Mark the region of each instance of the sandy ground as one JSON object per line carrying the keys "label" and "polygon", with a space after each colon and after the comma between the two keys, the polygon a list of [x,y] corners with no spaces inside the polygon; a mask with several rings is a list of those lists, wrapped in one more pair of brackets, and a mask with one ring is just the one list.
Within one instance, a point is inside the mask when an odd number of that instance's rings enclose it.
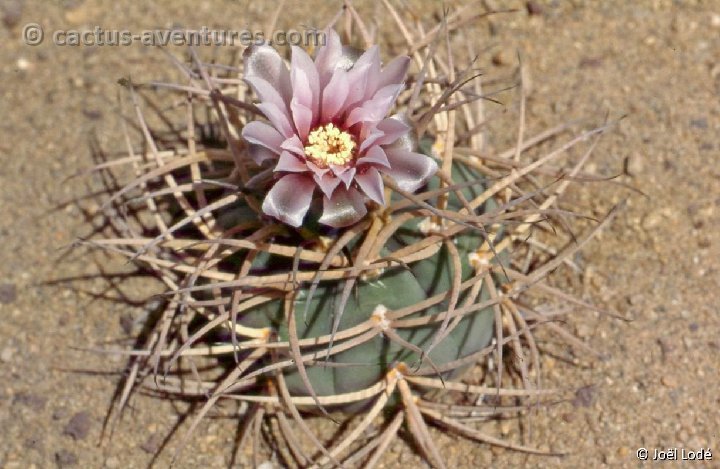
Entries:
{"label": "sandy ground", "polygon": [[[542,449],[569,452],[565,457],[536,457],[438,436],[439,444],[451,467],[643,467],[636,457],[637,448],[694,450],[711,448],[713,460],[702,463],[675,462],[644,464],[665,467],[720,467],[720,333],[720,138],[720,2],[671,1],[617,2],[537,1],[531,15],[523,2],[511,2],[519,11],[499,16],[477,29],[479,48],[490,47],[480,66],[499,71],[510,68],[519,50],[529,73],[528,134],[576,118],[627,117],[600,142],[594,163],[597,173],[611,176],[626,167],[629,174],[621,179],[644,191],[647,198],[609,184],[590,184],[573,192],[574,206],[596,214],[627,198],[627,205],[614,224],[585,250],[580,260],[585,270],[574,292],[635,319],[631,323],[581,312],[570,325],[586,343],[610,356],[605,362],[579,352],[574,364],[546,357],[546,385],[579,388],[575,397],[534,413],[530,420],[533,441]],[[137,80],[165,78],[169,66],[159,51],[148,47],[59,47],[48,36],[54,30],[105,28],[137,30],[174,26],[260,29],[269,10],[266,2],[139,2],[124,6],[96,0],[53,2],[29,0],[4,4],[4,24],[0,26],[2,97],[0,156],[0,464],[4,468],[166,466],[174,449],[172,441],[156,460],[153,455],[186,406],[139,396],[110,443],[99,445],[101,428],[122,364],[120,360],[74,350],[73,346],[107,343],[126,336],[127,317],[138,317],[142,307],[95,297],[106,289],[107,281],[90,278],[68,288],[43,284],[56,279],[98,274],[98,267],[85,255],[62,257],[62,248],[89,229],[74,205],[58,206],[88,192],[87,180],[65,178],[92,165],[90,150],[93,137],[106,152],[124,148],[118,120],[117,79],[131,74]],[[181,460],[180,467],[228,467],[236,423],[229,420],[206,420]],[[336,8],[335,2],[291,2],[282,13],[281,26],[322,25]],[[400,440],[385,458],[385,467],[421,463]],[[38,23],[47,31],[44,43],[33,48],[20,41],[23,24]],[[132,280],[121,287],[129,300],[141,303],[148,289]],[[494,137],[498,144],[514,140],[514,127]],[[128,271],[121,263],[107,261],[107,272]],[[371,17],[379,10],[357,1]]]}

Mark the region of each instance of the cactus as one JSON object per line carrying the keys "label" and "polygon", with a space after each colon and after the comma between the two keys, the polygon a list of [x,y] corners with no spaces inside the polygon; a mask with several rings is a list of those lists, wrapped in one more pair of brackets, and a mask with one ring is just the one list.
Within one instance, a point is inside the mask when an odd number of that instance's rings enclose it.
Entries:
{"label": "cactus", "polygon": [[[433,423],[471,439],[538,454],[534,448],[493,438],[459,419],[478,410],[492,414],[497,406],[484,405],[476,397],[488,394],[527,402],[546,393],[534,385],[540,373],[539,352],[532,330],[550,318],[522,299],[537,294],[534,288],[612,218],[554,256],[541,255],[525,240],[534,234],[533,227],[571,213],[555,207],[570,183],[546,167],[559,162],[570,148],[603,132],[604,127],[579,134],[549,153],[522,162],[521,154],[566,130],[562,127],[523,141],[521,128],[517,146],[498,156],[487,156],[475,131],[483,121],[480,86],[441,56],[412,54],[417,64],[406,89],[403,81],[411,59],[399,57],[380,70],[376,48],[361,52],[335,43],[336,53],[318,51],[314,63],[302,49],[293,48],[290,65],[268,46],[253,46],[246,52],[244,69],[217,82],[197,56],[186,70],[193,86],[153,83],[194,98],[183,112],[191,136],[208,127],[220,133],[199,146],[193,139],[159,148],[144,117],[137,84],[125,81],[150,151],[127,159],[140,175],[104,203],[117,238],[94,240],[92,244],[129,257],[165,281],[167,302],[133,356],[118,407],[122,409],[137,385],[185,397],[208,396],[182,442],[220,399],[246,402],[248,425],[259,429],[268,418],[280,423],[275,447],[287,465],[376,463],[404,420],[418,450],[434,466],[444,463],[426,425]],[[316,436],[306,416],[334,411],[358,420],[354,427],[328,443]],[[465,372],[485,364],[490,355],[496,364],[487,387],[460,382]],[[132,204],[153,216],[150,230],[142,217],[129,221],[116,214]],[[573,179],[587,160],[590,150],[578,161],[565,163],[564,174]],[[592,307],[546,286],[539,294]],[[373,438],[361,437],[384,414],[388,417]],[[507,348],[515,358],[514,374],[504,375]],[[211,117],[205,126],[195,121],[199,105]],[[429,391],[444,391],[446,406],[441,409]],[[458,392],[477,403],[468,407],[452,399]],[[407,31],[401,14],[386,3],[394,19]],[[311,457],[300,448],[300,441],[317,452]],[[367,29],[356,16],[349,16],[361,32]],[[208,89],[197,88],[196,76],[203,76]],[[331,78],[337,72],[357,88]],[[511,262],[522,255],[524,268]],[[441,77],[436,67],[451,70]],[[549,175],[547,187],[537,183]],[[393,105],[397,115],[386,118]]]}
{"label": "cactus", "polygon": [[[390,369],[398,363],[419,364],[424,361],[435,366],[441,366],[480,351],[488,345],[493,334],[494,309],[489,305],[464,317],[448,331],[447,337],[438,341],[425,358],[418,351],[427,351],[441,328],[440,322],[398,329],[397,335],[410,346],[394,341],[380,334],[363,343],[329,358],[330,363],[349,366],[328,368],[324,360],[306,369],[313,389],[318,395],[329,396],[359,391],[381,381]],[[408,265],[392,264],[367,278],[358,280],[342,311],[337,334],[364,323],[376,312],[399,310],[417,305],[434,296],[446,296],[442,301],[412,314],[416,318],[438,315],[448,309],[453,288],[454,265],[447,245],[443,245],[435,254]],[[296,322],[298,340],[318,338],[331,334],[338,304],[341,300],[344,280],[329,280],[317,284],[314,290],[310,281],[295,288],[294,313],[300,317]],[[251,328],[265,328],[276,332],[279,340],[290,341],[288,325],[283,309],[283,301],[277,299],[249,309],[237,317],[238,323]],[[476,273],[470,261],[485,241],[481,232],[470,230],[452,238],[461,272],[458,278],[464,283]],[[409,220],[402,223],[387,241],[380,252],[382,256],[414,244],[429,234],[420,227],[430,218],[414,215]],[[483,177],[461,163],[455,163],[452,174],[453,182],[471,184],[458,192],[467,200],[472,200],[483,193]],[[250,273],[273,275],[292,271],[291,259],[268,255],[258,255],[253,262]],[[225,223],[228,228],[239,222],[252,222],[258,216],[241,203],[228,210]],[[305,395],[308,391],[295,370],[284,373],[288,389],[294,395]],[[486,302],[489,297],[486,286],[473,300],[467,290],[459,293],[457,305],[467,301],[471,304]],[[460,210],[462,205],[456,194],[451,194],[448,203],[449,210]],[[375,221],[378,225],[391,225],[396,217],[377,215]],[[498,205],[490,198],[476,213],[488,213]],[[288,245],[299,244],[303,239],[296,234],[283,242]],[[458,377],[457,369],[439,374],[448,379]],[[427,191],[439,189],[438,179],[433,179],[428,186]],[[317,221],[309,220],[306,225],[318,227]],[[310,234],[317,239],[321,235],[316,232]],[[351,252],[349,258],[355,258],[356,253]],[[495,275],[500,285],[501,275]],[[322,346],[314,348],[322,351]]]}

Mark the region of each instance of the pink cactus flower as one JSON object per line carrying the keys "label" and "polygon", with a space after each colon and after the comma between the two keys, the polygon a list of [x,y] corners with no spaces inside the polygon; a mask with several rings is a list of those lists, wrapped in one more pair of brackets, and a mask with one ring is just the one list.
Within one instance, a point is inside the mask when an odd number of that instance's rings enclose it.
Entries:
{"label": "pink cactus flower", "polygon": [[366,203],[368,199],[382,205],[386,203],[382,173],[392,177],[401,189],[412,193],[424,185],[437,169],[437,164],[429,157],[415,152],[408,136],[411,127],[400,118],[386,117],[402,89],[410,60],[405,56],[397,57],[382,68],[377,45],[358,56],[355,51],[342,45],[336,31],[330,30],[327,35],[327,44],[319,49],[314,60],[301,48],[293,47],[289,71],[277,52],[269,45],[257,45],[249,48],[245,56],[245,79],[260,100],[258,107],[270,123],[254,120],[243,127],[242,136],[248,142],[250,155],[259,165],[270,159],[274,165],[274,182],[261,205],[264,213],[295,227],[301,226],[317,188],[323,197],[323,210],[320,223],[336,228],[350,225],[361,219],[367,212]]}

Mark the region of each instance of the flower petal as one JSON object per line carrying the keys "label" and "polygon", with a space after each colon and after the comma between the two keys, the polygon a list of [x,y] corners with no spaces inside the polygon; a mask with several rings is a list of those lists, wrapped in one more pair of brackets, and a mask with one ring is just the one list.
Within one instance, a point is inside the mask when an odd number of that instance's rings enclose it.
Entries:
{"label": "flower petal", "polygon": [[306,140],[313,122],[313,113],[311,109],[297,101],[294,97],[291,102],[291,107],[293,118],[297,132],[298,137],[302,140]]}
{"label": "flower petal", "polygon": [[300,172],[306,172],[310,171],[305,162],[295,155],[287,151],[283,151],[273,171],[278,172],[282,171],[289,172],[299,173]]}
{"label": "flower petal", "polygon": [[329,172],[323,174],[319,174],[315,173],[313,177],[318,186],[326,197],[331,197],[333,193],[338,186],[340,184],[341,180]]}
{"label": "flower petal", "polygon": [[382,131],[384,135],[378,139],[377,144],[382,145],[387,145],[393,143],[411,130],[411,126],[405,121],[394,116],[384,119],[378,123],[377,128]]}
{"label": "flower petal", "polygon": [[393,143],[399,138],[410,131],[411,127],[398,119],[390,117],[383,120],[376,124],[371,124],[363,125],[361,132],[361,142],[358,152],[361,154],[373,145],[385,145]]}
{"label": "flower petal", "polygon": [[372,65],[375,61],[379,61],[379,47],[376,45],[364,52],[357,60],[347,74],[348,79],[349,91],[344,108],[351,109],[357,103],[363,100],[368,89],[369,73]]}
{"label": "flower petal", "polygon": [[247,77],[243,80],[250,86],[261,102],[265,103],[265,102],[274,104],[280,109],[286,112],[288,108],[287,103],[276,88],[275,88],[267,81],[259,77]]}
{"label": "flower petal", "polygon": [[381,75],[381,63],[379,53],[379,46],[377,49],[378,52],[369,56],[369,66],[364,99],[369,99],[373,97],[378,89],[379,80]]}
{"label": "flower petal", "polygon": [[353,66],[354,67],[363,67],[367,65],[370,66],[374,63],[379,64],[380,63],[379,50],[379,45],[374,45],[368,49],[358,57]]}
{"label": "flower petal", "polygon": [[399,84],[404,82],[410,63],[410,58],[407,56],[400,56],[395,58],[383,68],[378,81],[378,89],[380,89],[391,84]]}
{"label": "flower petal", "polygon": [[342,47],[341,55],[335,64],[335,70],[340,69],[346,71],[350,70],[355,64],[359,57],[363,54],[363,50],[354,47],[352,46],[346,45]]}
{"label": "flower petal", "polygon": [[280,146],[280,150],[286,150],[296,155],[305,159],[305,153],[303,145],[299,137],[295,133],[292,136],[284,140]]}
{"label": "flower petal", "polygon": [[340,38],[336,31],[332,29],[328,29],[325,34],[327,40],[326,44],[318,49],[315,59],[315,65],[318,71],[321,86],[323,87],[329,82],[334,71],[337,63],[340,59],[342,55],[342,46]]}
{"label": "flower petal", "polygon": [[376,145],[371,147],[368,151],[365,156],[357,159],[357,164],[367,164],[378,165],[383,166],[388,168],[391,166],[387,156],[384,150],[380,147]]}
{"label": "flower petal", "polygon": [[293,91],[293,95],[292,100],[295,101],[311,110],[311,117],[313,123],[319,119],[319,110],[320,88],[318,72],[314,62],[302,48],[293,45],[292,49],[291,68],[290,72]]}
{"label": "flower petal", "polygon": [[241,134],[244,139],[251,144],[259,145],[268,149],[276,154],[280,154],[282,145],[284,140],[283,136],[273,127],[264,122],[258,121],[252,121],[244,126]]}
{"label": "flower petal", "polygon": [[389,85],[377,91],[372,99],[363,102],[361,106],[355,108],[350,112],[345,121],[345,126],[351,126],[359,122],[379,122],[388,112],[394,103],[399,93],[404,87],[403,83],[398,85]]}
{"label": "flower petal", "polygon": [[346,170],[338,174],[337,173],[337,177],[344,183],[346,188],[349,188],[353,180],[356,173],[356,167],[348,167]]}
{"label": "flower petal", "polygon": [[349,89],[347,72],[338,68],[332,75],[332,77],[323,90],[322,94],[321,117],[322,122],[328,122],[333,120],[342,108],[346,100]]}
{"label": "flower petal", "polygon": [[253,160],[254,160],[256,164],[261,165],[267,160],[273,160],[278,158],[278,154],[274,152],[263,146],[254,144],[250,144],[248,147],[248,153]]}
{"label": "flower petal", "polygon": [[432,159],[422,154],[407,151],[398,148],[384,149],[390,163],[390,167],[382,171],[393,178],[401,189],[410,192],[414,192],[427,182],[430,177],[437,171],[437,163]]}
{"label": "flower petal", "polygon": [[389,118],[394,119],[408,125],[409,131],[395,140],[390,147],[393,149],[401,149],[410,152],[414,152],[418,147],[418,141],[417,136],[412,127],[406,114],[395,114]]}
{"label": "flower petal", "polygon": [[384,187],[381,175],[377,169],[371,167],[366,170],[358,172],[355,177],[355,180],[364,193],[371,199],[381,205],[385,205]]}
{"label": "flower petal", "polygon": [[257,77],[262,79],[269,83],[273,88],[277,90],[287,106],[289,104],[292,93],[290,79],[290,75],[286,65],[275,49],[268,45],[263,44],[261,45],[252,45],[247,48],[244,53],[244,61],[245,77]]}
{"label": "flower petal", "polygon": [[273,186],[265,198],[262,207],[264,213],[292,226],[297,227],[301,225],[302,221],[310,206],[315,185],[311,177],[301,174],[289,174],[279,179]]}
{"label": "flower petal", "polygon": [[266,116],[271,123],[284,137],[288,138],[295,134],[295,130],[286,111],[284,111],[275,104],[268,102],[264,102],[257,105],[258,109]]}
{"label": "flower petal", "polygon": [[364,201],[364,197],[360,192],[353,188],[347,189],[341,186],[336,190],[331,198],[324,197],[323,202],[323,213],[318,222],[337,228],[348,226],[360,220],[367,212]]}
{"label": "flower petal", "polygon": [[330,169],[326,167],[322,167],[318,166],[308,159],[306,162],[307,165],[315,175],[321,176],[326,174],[330,172]]}

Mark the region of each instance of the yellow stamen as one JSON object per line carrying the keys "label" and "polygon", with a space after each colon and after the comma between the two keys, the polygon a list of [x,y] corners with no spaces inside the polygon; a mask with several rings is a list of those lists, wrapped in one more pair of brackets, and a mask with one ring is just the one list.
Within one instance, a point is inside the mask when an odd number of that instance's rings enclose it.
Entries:
{"label": "yellow stamen", "polygon": [[350,161],[353,157],[356,144],[350,134],[339,129],[331,123],[324,126],[318,127],[309,134],[308,139],[308,145],[304,147],[305,152],[307,156],[316,162],[322,165],[334,164],[337,165],[343,165]]}

